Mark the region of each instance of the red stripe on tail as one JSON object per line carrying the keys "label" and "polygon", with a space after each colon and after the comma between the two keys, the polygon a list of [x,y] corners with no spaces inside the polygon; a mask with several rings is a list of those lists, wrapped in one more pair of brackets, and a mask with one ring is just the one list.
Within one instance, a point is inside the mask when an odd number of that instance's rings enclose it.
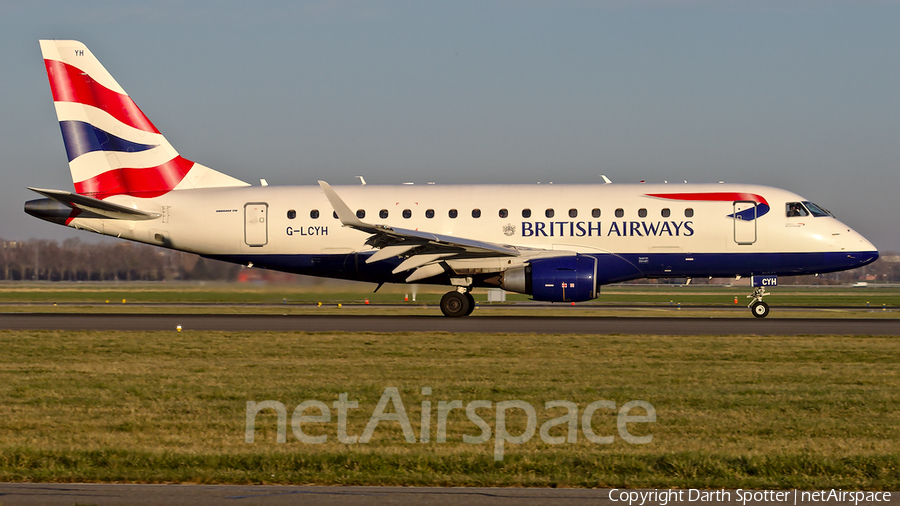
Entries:
{"label": "red stripe on tail", "polygon": [[118,120],[132,127],[151,133],[160,133],[157,129],[137,106],[130,97],[111,90],[94,81],[90,76],[75,67],[60,61],[52,60],[44,60],[53,96],[54,101],[77,103],[102,109]]}
{"label": "red stripe on tail", "polygon": [[80,182],[75,183],[76,193],[102,199],[115,195],[128,195],[145,198],[157,197],[170,191],[178,185],[195,163],[179,156],[166,163],[156,167],[144,168],[123,168],[111,170]]}

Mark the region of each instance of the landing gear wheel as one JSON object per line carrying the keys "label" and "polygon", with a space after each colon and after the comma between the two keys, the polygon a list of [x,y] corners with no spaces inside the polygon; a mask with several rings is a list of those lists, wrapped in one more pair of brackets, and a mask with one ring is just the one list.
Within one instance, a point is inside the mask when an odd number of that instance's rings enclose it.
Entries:
{"label": "landing gear wheel", "polygon": [[768,304],[762,301],[757,301],[752,304],[750,308],[753,315],[757,318],[764,318],[768,315],[770,310]]}
{"label": "landing gear wheel", "polygon": [[753,294],[747,297],[753,299],[749,307],[754,317],[759,318],[765,318],[769,313],[769,307],[767,303],[763,302],[763,297],[770,294],[765,292],[765,287],[761,286],[757,286],[753,288]]}
{"label": "landing gear wheel", "polygon": [[451,317],[458,317],[465,316],[471,313],[470,307],[474,307],[474,304],[470,304],[469,299],[466,295],[457,291],[447,292],[442,298],[440,305],[442,313],[446,316]]}
{"label": "landing gear wheel", "polygon": [[469,307],[465,315],[467,316],[471,315],[474,310],[476,306],[476,304],[474,298],[471,294],[470,292],[467,292],[464,294],[468,302],[469,306]]}

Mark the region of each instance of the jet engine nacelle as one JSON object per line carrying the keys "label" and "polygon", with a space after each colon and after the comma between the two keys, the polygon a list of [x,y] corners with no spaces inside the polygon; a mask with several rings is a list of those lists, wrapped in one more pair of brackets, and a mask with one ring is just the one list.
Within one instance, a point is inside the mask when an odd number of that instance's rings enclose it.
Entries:
{"label": "jet engine nacelle", "polygon": [[505,290],[532,295],[535,300],[555,302],[575,302],[591,300],[596,298],[597,259],[591,256],[579,255],[538,259],[532,261],[526,265],[510,269],[504,272],[500,280],[500,286]]}

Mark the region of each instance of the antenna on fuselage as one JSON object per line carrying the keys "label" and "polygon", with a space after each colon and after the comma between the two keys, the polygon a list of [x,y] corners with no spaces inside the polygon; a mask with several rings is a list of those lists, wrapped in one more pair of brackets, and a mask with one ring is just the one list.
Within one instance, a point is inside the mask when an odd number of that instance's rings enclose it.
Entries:
{"label": "antenna on fuselage", "polygon": [[363,176],[361,175],[357,175],[359,176],[354,176],[357,177],[360,181],[361,185],[365,185],[367,184]]}
{"label": "antenna on fuselage", "polygon": [[605,175],[600,175],[604,182],[604,184],[610,184],[613,182]]}

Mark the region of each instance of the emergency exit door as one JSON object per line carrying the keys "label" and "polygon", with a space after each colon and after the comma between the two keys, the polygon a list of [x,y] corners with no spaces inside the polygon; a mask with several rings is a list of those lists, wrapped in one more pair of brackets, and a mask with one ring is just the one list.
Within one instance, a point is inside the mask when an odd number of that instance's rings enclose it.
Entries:
{"label": "emergency exit door", "polygon": [[755,243],[757,239],[757,203],[753,201],[736,201],[733,203],[734,211],[733,217],[734,229],[734,241],[740,245],[749,245]]}
{"label": "emergency exit door", "polygon": [[244,226],[245,242],[248,246],[257,247],[263,246],[267,244],[267,203],[247,203],[244,208],[245,214]]}

